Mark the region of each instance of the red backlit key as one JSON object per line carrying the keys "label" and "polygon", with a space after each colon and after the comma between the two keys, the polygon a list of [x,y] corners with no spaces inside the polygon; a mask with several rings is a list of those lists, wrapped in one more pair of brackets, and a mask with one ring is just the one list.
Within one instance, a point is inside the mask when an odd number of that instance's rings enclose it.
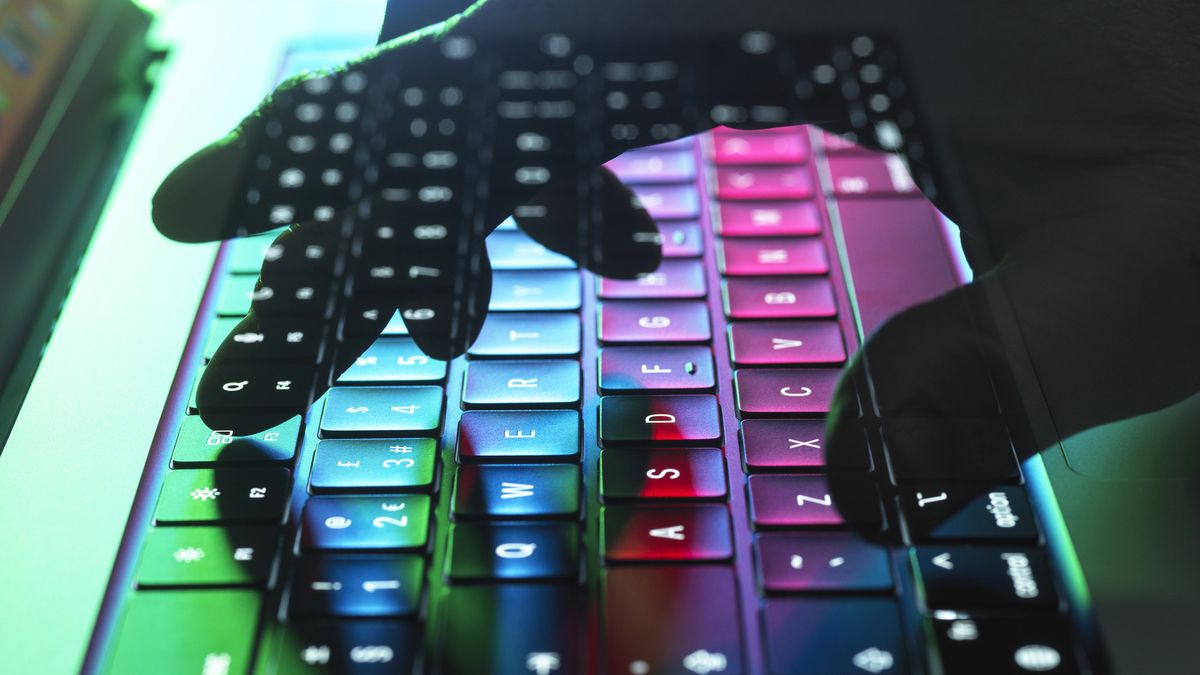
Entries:
{"label": "red backlit key", "polygon": [[839,501],[835,504],[825,477],[819,476],[772,475],[751,475],[748,480],[752,522],[758,527],[819,527],[842,526],[848,523],[876,530],[882,524],[882,513],[877,491],[872,483],[865,479],[857,483],[844,482],[847,486],[838,494]]}
{"label": "red backlit key", "polygon": [[703,266],[699,260],[664,260],[655,271],[640,274],[634,280],[623,280],[598,277],[598,296],[602,299],[695,299],[705,297],[707,290]]}
{"label": "red backlit key", "polygon": [[780,134],[722,133],[713,137],[714,164],[722,165],[798,164],[806,162],[809,155],[807,142],[804,136],[792,133]]}
{"label": "red backlit key", "polygon": [[840,370],[833,369],[770,369],[754,370],[740,369],[735,372],[735,392],[739,413],[744,416],[806,416],[823,415],[829,412],[834,391]]}
{"label": "red backlit key", "polygon": [[733,279],[723,282],[725,312],[728,317],[738,319],[823,318],[836,316],[836,308],[832,285],[826,278],[789,278],[785,279]]}
{"label": "red backlit key", "polygon": [[718,168],[716,172],[716,194],[719,199],[726,200],[808,199],[814,194],[811,176],[806,167],[756,167],[752,168]]}
{"label": "red backlit key", "polygon": [[726,480],[724,458],[721,450],[713,448],[693,448],[695,449],[605,450],[600,461],[601,479],[601,492],[605,501],[674,499],[681,500],[718,499],[726,496]]}
{"label": "red backlit key", "polygon": [[601,513],[606,559],[610,562],[726,560],[733,556],[731,526],[727,507],[719,504],[662,507],[650,506],[607,506]]}
{"label": "red backlit key", "polygon": [[840,197],[871,196],[884,196],[889,197],[900,195],[922,196],[902,159],[896,155],[865,156],[837,156],[828,158],[834,194]]}
{"label": "red backlit key", "polygon": [[691,151],[636,151],[626,153],[610,161],[605,165],[627,185],[685,183],[692,181],[697,173],[694,156]]}
{"label": "red backlit key", "polygon": [[651,186],[639,187],[634,190],[640,203],[650,214],[655,219],[669,220],[692,219],[699,215],[700,203],[696,188],[691,185],[679,186]]}
{"label": "red backlit key", "polygon": [[845,361],[846,352],[841,329],[835,320],[736,323],[729,326],[730,355],[736,366],[759,365],[771,365],[840,364]]}
{"label": "red backlit key", "polygon": [[707,304],[695,301],[619,301],[602,303],[599,312],[599,337],[603,343],[671,343],[708,342],[711,338],[711,327]]}
{"label": "red backlit key", "polygon": [[672,396],[606,396],[601,398],[599,409],[600,442],[604,445],[684,445],[711,446],[719,442],[722,436],[719,406],[715,397],[707,395],[676,395]]}
{"label": "red backlit key", "polygon": [[718,207],[719,219],[717,233],[724,237],[795,236],[815,235],[821,232],[821,221],[815,202],[721,202]]}
{"label": "red backlit key", "polygon": [[828,273],[830,268],[824,243],[820,238],[787,239],[765,238],[746,238],[742,239],[725,239],[719,245],[721,273],[730,276],[820,275]]}

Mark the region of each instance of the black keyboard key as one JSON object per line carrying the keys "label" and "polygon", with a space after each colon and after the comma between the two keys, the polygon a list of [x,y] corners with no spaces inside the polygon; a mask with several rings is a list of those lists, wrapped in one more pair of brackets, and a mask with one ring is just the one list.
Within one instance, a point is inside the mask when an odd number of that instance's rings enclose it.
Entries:
{"label": "black keyboard key", "polygon": [[855,535],[843,533],[765,533],[758,536],[755,545],[755,557],[761,586],[769,592],[884,591],[892,589],[891,560],[887,549],[867,543]]}
{"label": "black keyboard key", "polygon": [[289,501],[291,477],[289,472],[282,468],[225,468],[219,469],[183,469],[169,471],[164,479],[155,512],[155,522],[159,524],[204,522],[281,523]]}
{"label": "black keyboard key", "polygon": [[617,393],[648,390],[663,393],[676,392],[687,393],[712,390],[716,386],[712,354],[708,347],[698,346],[661,346],[657,347],[606,347],[599,352],[599,386],[602,393]]}
{"label": "black keyboard key", "polygon": [[581,346],[581,332],[579,315],[572,313],[489,313],[485,320],[480,334],[468,351],[471,358],[504,358],[546,356],[571,357],[579,355]]}
{"label": "black keyboard key", "polygon": [[1040,550],[1028,547],[950,545],[946,546],[924,546],[913,548],[911,555],[918,572],[925,608],[931,611],[942,609],[970,609],[1056,607],[1057,601],[1046,558]]}
{"label": "black keyboard key", "polygon": [[712,561],[727,560],[733,557],[732,531],[727,507],[721,504],[698,504],[682,506],[619,505],[605,507],[601,514],[605,559],[611,563],[629,562],[698,561]]}
{"label": "black keyboard key", "polygon": [[700,299],[708,295],[704,268],[700,260],[664,260],[655,271],[638,274],[636,278],[631,280],[614,279],[601,277],[597,279],[597,296],[602,299]]}
{"label": "black keyboard key", "polygon": [[[336,383],[340,385],[355,384],[370,384],[374,385],[428,382],[438,382],[446,378],[447,362],[431,358],[423,353],[411,338],[397,337],[380,337],[364,352],[353,360],[345,371],[338,376]],[[343,355],[347,362],[352,355]]]}
{"label": "black keyboard key", "polygon": [[601,493],[605,501],[638,500],[699,500],[723,498],[727,495],[725,461],[721,450],[712,448],[688,449],[611,450],[603,451],[600,462]]}
{"label": "black keyboard key", "polygon": [[582,289],[579,272],[566,270],[498,270],[493,273],[492,293],[489,306],[490,311],[574,311],[580,308],[582,301]]}
{"label": "black keyboard key", "polygon": [[465,462],[576,461],[580,453],[580,414],[576,411],[552,410],[548,411],[470,411],[463,414],[460,420],[458,439],[458,461]]}
{"label": "black keyboard key", "polygon": [[455,524],[451,530],[447,561],[447,576],[455,580],[489,580],[574,579],[580,574],[579,543],[579,527],[573,523],[483,523],[464,522]]}
{"label": "black keyboard key", "polygon": [[523,408],[574,407],[580,403],[581,375],[579,363],[573,360],[548,360],[506,361],[475,361],[468,364],[465,373],[462,398],[463,408]]}
{"label": "black keyboard key", "polygon": [[440,427],[443,396],[441,387],[425,386],[407,387],[335,387],[329,391],[321,420],[321,433],[322,437],[341,436],[398,436],[434,432]]}
{"label": "black keyboard key", "polygon": [[232,429],[211,429],[197,416],[186,416],[183,421],[173,450],[172,467],[192,467],[219,464],[273,464],[290,462],[294,457],[300,431],[300,418],[296,417],[268,430],[245,436],[235,436]]}
{"label": "black keyboard key", "polygon": [[841,598],[837,599],[780,599],[767,600],[763,615],[769,672],[773,675],[789,675],[800,672],[818,675],[840,675],[859,672],[893,674],[908,673],[898,611],[892,599]]}
{"label": "black keyboard key", "polygon": [[1019,478],[1019,470],[1010,438],[1003,422],[998,418],[907,417],[884,420],[883,437],[892,476],[897,483],[1011,482]]}
{"label": "black keyboard key", "polygon": [[577,518],[580,512],[581,478],[579,467],[570,465],[466,465],[459,468],[455,478],[453,512],[456,517],[524,519],[531,518]]}
{"label": "black keyboard key", "polygon": [[604,600],[605,644],[602,652],[607,658],[607,672],[688,675],[699,673],[720,673],[724,675],[737,675],[744,672],[738,604],[733,569],[725,566],[622,566],[607,569],[604,580]]}
{"label": "black keyboard key", "polygon": [[204,348],[203,359],[212,360],[220,348],[221,362],[273,360],[289,360],[312,364],[318,362],[323,352],[324,340],[324,324],[320,321],[303,317],[273,317],[265,327],[261,318],[256,315],[241,320],[232,318],[219,319],[214,322]]}
{"label": "black keyboard key", "polygon": [[445,637],[435,658],[438,672],[447,675],[556,675],[584,672],[581,649],[582,631],[579,591],[575,586],[566,584],[509,583],[511,584],[456,586],[451,588],[445,600]]}
{"label": "black keyboard key", "polygon": [[300,546],[307,551],[386,551],[423,550],[428,545],[430,525],[430,498],[423,494],[389,497],[312,497],[306,502],[303,513]]}
{"label": "black keyboard key", "polygon": [[940,540],[999,540],[1036,541],[1039,534],[1033,518],[1032,508],[1023,488],[1015,486],[999,486],[984,490],[959,485],[938,487],[930,485],[918,489],[914,488],[901,489],[899,498],[902,512],[912,539],[919,541]]}
{"label": "black keyboard key", "polygon": [[989,616],[931,619],[931,627],[937,643],[937,650],[944,673],[985,673],[989,675],[1019,675],[1031,673],[1050,673],[1054,675],[1063,675],[1080,672],[1069,631],[1060,618],[1052,615],[1024,615],[1019,616]]}
{"label": "black keyboard key", "polygon": [[835,504],[827,481],[824,476],[802,475],[753,475],[748,478],[748,485],[752,521],[758,527],[840,527],[848,524],[874,531],[882,526],[882,512],[877,490],[870,480],[854,481],[848,477],[840,480],[839,501]]}
{"label": "black keyboard key", "polygon": [[[788,470],[793,471],[817,471],[825,467],[825,420],[750,419],[741,423],[740,436],[744,460],[750,471]],[[847,454],[840,458],[843,466],[866,470],[870,465],[867,452]]]}
{"label": "black keyboard key", "polygon": [[606,396],[601,398],[599,409],[600,442],[605,445],[696,445],[701,446],[719,444],[722,437],[719,407],[715,397],[704,395],[681,396]]}
{"label": "black keyboard key", "polygon": [[424,577],[424,560],[418,556],[375,557],[369,558],[345,558],[316,556],[298,558],[288,601],[288,613],[294,617],[328,616],[363,617],[398,617],[415,615],[419,609]]}
{"label": "black keyboard key", "polygon": [[770,369],[756,370],[740,369],[735,372],[734,385],[739,414],[744,417],[767,416],[825,416],[831,409],[835,388],[840,371],[836,370],[800,369]]}
{"label": "black keyboard key", "polygon": [[259,592],[248,590],[212,590],[203,592],[189,591],[166,591],[138,592],[129,597],[116,629],[110,657],[102,672],[112,675],[124,675],[130,673],[249,673],[262,600]]}
{"label": "black keyboard key", "polygon": [[710,342],[712,333],[708,306],[700,301],[651,302],[647,301],[610,301],[600,304],[598,324],[600,341],[607,344],[632,343],[689,343]]}
{"label": "black keyboard key", "polygon": [[276,655],[273,660],[278,666],[272,675],[388,675],[411,672],[420,647],[419,624],[410,621],[394,620],[357,619],[344,621],[304,621],[276,627],[275,634]]}
{"label": "black keyboard key", "polygon": [[198,409],[208,411],[305,410],[309,402],[314,378],[314,367],[281,363],[269,365],[235,362],[214,362],[203,369],[198,379],[194,393],[194,401]]}
{"label": "black keyboard key", "polygon": [[432,490],[437,460],[437,442],[428,438],[410,438],[383,440],[363,439],[325,440],[318,443],[308,485],[315,492],[355,491],[360,492],[428,492]]}
{"label": "black keyboard key", "polygon": [[147,533],[136,575],[138,587],[184,587],[264,585],[269,581],[280,536],[274,527],[155,527]]}

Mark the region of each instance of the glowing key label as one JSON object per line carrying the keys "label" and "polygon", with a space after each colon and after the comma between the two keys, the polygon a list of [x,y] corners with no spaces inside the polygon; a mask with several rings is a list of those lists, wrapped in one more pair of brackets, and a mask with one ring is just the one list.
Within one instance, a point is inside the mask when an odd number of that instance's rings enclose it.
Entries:
{"label": "glowing key label", "polygon": [[1058,651],[1050,646],[1038,644],[1030,644],[1019,647],[1014,653],[1013,658],[1018,667],[1031,672],[1045,672],[1055,669],[1061,662],[1061,657]]}

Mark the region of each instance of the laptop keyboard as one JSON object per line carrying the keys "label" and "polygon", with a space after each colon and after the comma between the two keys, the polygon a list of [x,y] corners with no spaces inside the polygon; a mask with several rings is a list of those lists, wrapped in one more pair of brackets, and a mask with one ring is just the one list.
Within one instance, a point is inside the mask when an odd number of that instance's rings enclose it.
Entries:
{"label": "laptop keyboard", "polygon": [[[1077,672],[1081,664],[1019,467],[1011,452],[967,468],[950,456],[945,474],[871,444],[839,461],[862,474],[854,499],[834,504],[825,470],[825,426],[840,368],[858,348],[858,331],[831,209],[842,202],[923,200],[903,162],[809,126],[740,131],[724,127],[693,136],[671,116],[647,122],[646,111],[686,103],[686,78],[660,62],[598,62],[582,86],[578,68],[525,70],[514,60],[495,75],[499,91],[492,142],[543,151],[577,144],[576,96],[593,96],[611,135],[634,147],[607,163],[659,222],[663,262],[631,279],[601,278],[530,238],[508,219],[485,239],[493,273],[488,313],[466,355],[445,362],[426,355],[416,343],[444,305],[470,301],[471,288],[438,283],[447,231],[436,221],[456,186],[478,181],[479,161],[456,151],[475,125],[468,89],[371,85],[372,72],[311,81],[294,95],[294,120],[276,120],[247,179],[245,221],[328,223],[326,227],[240,238],[224,244],[182,373],[192,382],[161,482],[145,485],[152,507],[145,522],[131,527],[129,579],[107,653],[106,672],[235,673],[732,673]],[[492,167],[493,175],[515,176],[514,191],[542,184],[549,162]],[[385,216],[400,201],[429,216],[406,230]],[[351,218],[334,207],[350,195],[375,209]],[[998,429],[982,423],[963,432],[974,443]],[[966,477],[995,487],[959,491],[951,481]],[[885,546],[862,532],[890,533],[901,544]],[[634,100],[647,109],[635,119],[622,116]],[[878,67],[869,49],[853,65]],[[448,329],[460,341],[473,330]]]}

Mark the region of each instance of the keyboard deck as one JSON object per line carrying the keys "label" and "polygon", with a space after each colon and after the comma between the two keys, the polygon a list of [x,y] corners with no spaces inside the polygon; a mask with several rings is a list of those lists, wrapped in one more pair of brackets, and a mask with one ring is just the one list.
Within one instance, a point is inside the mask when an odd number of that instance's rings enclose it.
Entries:
{"label": "keyboard deck", "polygon": [[[941,227],[902,162],[810,126],[755,131],[715,130],[624,153],[608,163],[659,223],[664,260],[657,270],[626,280],[602,279],[526,236],[508,219],[485,240],[494,273],[489,313],[468,355],[445,362],[422,354],[399,311],[371,301],[397,272],[371,252],[387,249],[388,225],[366,220],[301,249],[273,244],[277,232],[224,243],[180,371],[181,395],[169,402],[164,423],[177,431],[161,456],[152,456],[118,584],[105,672],[254,673],[721,673],[1077,672],[1086,668],[1062,613],[1067,609],[1015,457],[995,462],[980,479],[995,485],[965,504],[955,501],[956,486],[909,472],[875,443],[843,461],[857,465],[865,479],[893,486],[895,500],[865,490],[862,504],[834,504],[824,477],[825,424],[840,369],[859,347],[860,331],[840,230],[849,218],[919,217],[912,227]],[[242,400],[307,403],[316,363],[345,363],[307,413],[246,437],[210,427],[197,415],[195,383],[231,333],[240,366],[223,388],[234,418]],[[255,289],[263,259],[308,258],[333,284],[302,280]],[[275,319],[260,332],[238,327],[252,302],[276,301]],[[380,334],[361,355],[346,352],[365,318]],[[294,376],[258,378],[255,369],[270,358],[294,364]],[[408,158],[383,150],[380,170],[408,171]],[[864,530],[894,533],[903,545],[884,546],[855,534]],[[263,202],[284,224],[300,218],[293,207]],[[535,74],[513,69],[506,76],[516,92]],[[353,297],[331,291],[358,269]],[[351,169],[331,164],[322,175],[332,184]],[[285,168],[269,174],[282,185],[296,179]],[[335,127],[321,141],[338,143]]]}

